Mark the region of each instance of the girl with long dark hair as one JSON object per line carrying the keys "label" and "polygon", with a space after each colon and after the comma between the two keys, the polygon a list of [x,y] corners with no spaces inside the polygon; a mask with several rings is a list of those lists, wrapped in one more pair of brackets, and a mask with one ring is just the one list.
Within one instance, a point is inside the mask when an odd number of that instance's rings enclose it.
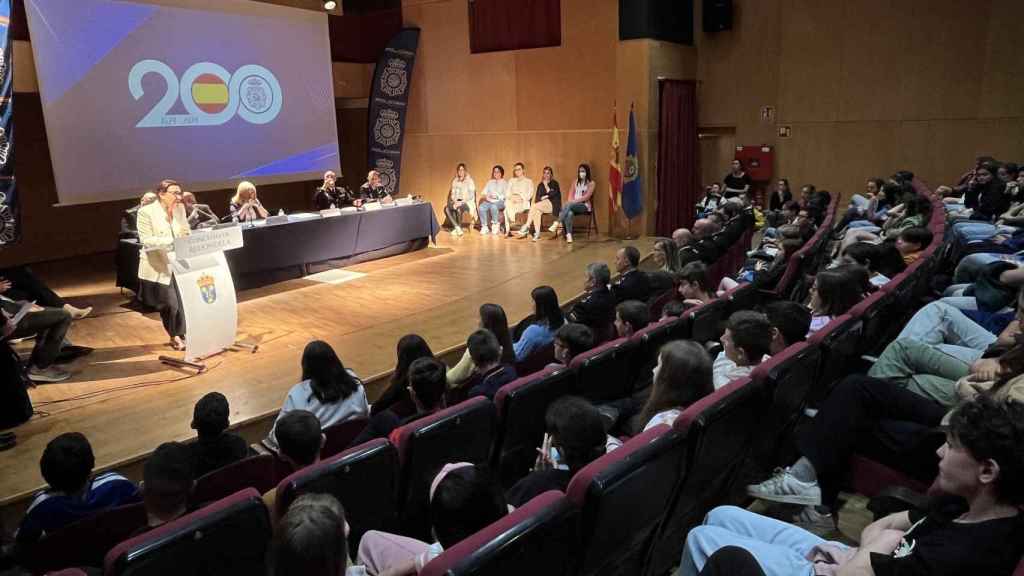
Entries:
{"label": "girl with long dark hair", "polygon": [[515,357],[517,361],[522,361],[536,350],[553,343],[554,333],[565,322],[563,313],[559,306],[557,294],[551,286],[539,286],[532,291],[531,296],[535,305],[534,323],[527,327],[519,339],[514,345]]}
{"label": "girl with long dark hair", "polygon": [[372,414],[375,415],[389,408],[401,417],[407,417],[414,413],[415,409],[408,391],[408,377],[409,367],[415,359],[434,356],[429,346],[421,336],[414,334],[404,335],[398,342],[396,351],[397,363],[391,377],[389,387],[372,406]]}

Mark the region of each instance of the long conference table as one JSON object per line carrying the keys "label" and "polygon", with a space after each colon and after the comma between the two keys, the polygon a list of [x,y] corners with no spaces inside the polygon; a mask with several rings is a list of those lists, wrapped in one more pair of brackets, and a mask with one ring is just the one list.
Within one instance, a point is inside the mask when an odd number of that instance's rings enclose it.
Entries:
{"label": "long conference table", "polygon": [[[232,276],[238,286],[244,287],[262,283],[257,280],[264,273],[291,269],[305,271],[309,264],[331,260],[342,260],[358,255],[403,245],[410,245],[417,240],[426,239],[435,240],[440,227],[430,202],[414,202],[407,205],[384,207],[374,210],[343,212],[339,215],[325,217],[317,213],[299,213],[288,215],[288,222],[274,223],[258,221],[249,226],[243,224],[243,247],[225,253]],[[137,292],[140,245],[136,239],[123,239],[119,241],[117,255],[117,286]]]}

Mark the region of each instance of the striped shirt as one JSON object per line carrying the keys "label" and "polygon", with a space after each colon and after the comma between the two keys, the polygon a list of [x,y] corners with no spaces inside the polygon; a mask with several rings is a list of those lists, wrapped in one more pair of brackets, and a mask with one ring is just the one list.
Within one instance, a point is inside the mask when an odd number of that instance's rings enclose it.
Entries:
{"label": "striped shirt", "polygon": [[16,539],[19,544],[28,544],[38,540],[47,534],[109,508],[142,501],[138,485],[113,471],[94,476],[85,492],[80,495],[70,495],[52,490],[44,490],[37,493],[33,499],[16,533]]}

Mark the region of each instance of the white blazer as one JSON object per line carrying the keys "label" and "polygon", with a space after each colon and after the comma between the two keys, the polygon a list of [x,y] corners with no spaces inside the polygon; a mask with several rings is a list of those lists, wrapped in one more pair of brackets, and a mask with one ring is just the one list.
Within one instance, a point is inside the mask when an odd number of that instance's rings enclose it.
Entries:
{"label": "white blazer", "polygon": [[[168,221],[165,210],[158,200],[138,210],[137,217],[137,228],[141,245],[138,278],[165,285],[169,285],[173,276],[167,251],[173,251],[173,238],[189,235],[190,231],[183,204],[176,205],[172,221]],[[146,250],[152,248],[166,248],[167,250]]]}

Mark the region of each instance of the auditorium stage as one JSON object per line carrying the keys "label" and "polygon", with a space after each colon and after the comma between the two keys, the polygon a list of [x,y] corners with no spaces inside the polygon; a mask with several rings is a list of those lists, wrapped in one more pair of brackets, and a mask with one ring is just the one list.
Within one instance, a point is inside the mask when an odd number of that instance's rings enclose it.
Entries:
{"label": "auditorium stage", "polygon": [[[192,439],[190,425],[194,402],[209,391],[222,391],[230,401],[232,426],[242,428],[248,438],[264,428],[300,375],[299,361],[304,345],[313,338],[331,342],[346,365],[370,382],[368,393],[372,399],[380,393],[384,375],[394,367],[396,340],[412,331],[424,336],[436,354],[462,344],[478,323],[477,308],[488,301],[503,305],[512,324],[532,312],[530,290],[541,283],[553,286],[563,302],[583,291],[585,265],[594,261],[614,262],[614,252],[626,242],[605,239],[575,242],[514,240],[470,233],[460,239],[441,232],[436,246],[239,293],[239,339],[260,345],[256,354],[236,350],[208,360],[209,369],[201,374],[169,368],[156,359],[161,354],[181,356],[169,350],[157,313],[141,314],[125,307],[129,299],[115,287],[113,257],[108,255],[32,267],[37,273],[76,305],[95,304],[95,314],[74,324],[69,335],[74,343],[96,348],[95,353],[72,364],[73,379],[62,383],[42,385],[29,392],[40,414],[17,429],[18,446],[0,454],[0,505],[8,511],[43,485],[37,465],[45,443],[62,432],[82,431],[92,442],[98,469],[125,467],[145,456],[163,441]],[[645,255],[652,249],[652,237],[631,242]]]}

